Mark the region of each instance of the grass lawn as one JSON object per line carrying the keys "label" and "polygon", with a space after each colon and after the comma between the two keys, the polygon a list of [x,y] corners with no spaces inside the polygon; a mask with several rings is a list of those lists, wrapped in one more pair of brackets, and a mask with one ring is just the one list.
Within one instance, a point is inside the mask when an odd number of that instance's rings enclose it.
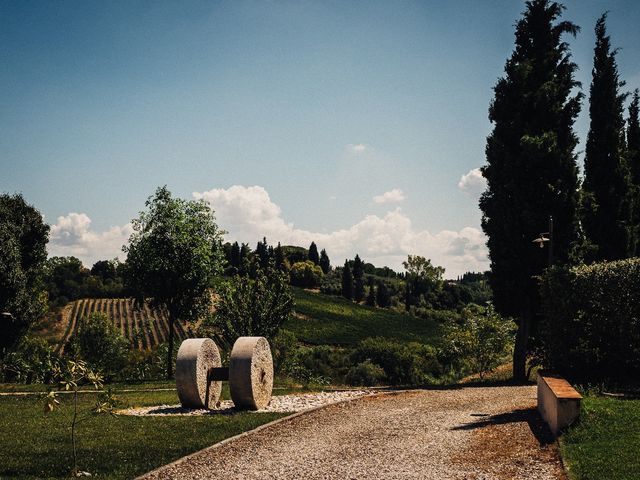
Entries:
{"label": "grass lawn", "polygon": [[580,421],[561,437],[560,443],[562,455],[568,467],[571,478],[575,480],[594,480],[598,479],[619,480],[640,479],[640,400],[624,400],[607,397],[586,396],[583,401]]}
{"label": "grass lawn", "polygon": [[[247,413],[232,415],[193,417],[139,417],[121,416],[113,417],[106,415],[92,416],[77,426],[79,467],[101,478],[120,479],[131,478],[224,439],[278,418],[285,414]],[[72,465],[72,455],[70,439],[71,396],[61,396],[62,409],[44,416],[42,404],[36,396],[0,396],[0,478],[67,478]],[[157,391],[153,392],[136,392],[115,394],[128,405],[135,406],[179,403],[175,391]],[[96,400],[95,394],[84,394],[79,396],[81,411],[87,411]]]}
{"label": "grass lawn", "polygon": [[440,338],[439,326],[436,321],[419,319],[406,314],[400,314],[390,310],[359,305],[342,298],[315,293],[292,287],[295,299],[297,315],[288,321],[283,327],[295,333],[299,340],[313,344],[354,344],[368,337],[384,337],[404,341],[415,341],[423,343],[433,343]]}

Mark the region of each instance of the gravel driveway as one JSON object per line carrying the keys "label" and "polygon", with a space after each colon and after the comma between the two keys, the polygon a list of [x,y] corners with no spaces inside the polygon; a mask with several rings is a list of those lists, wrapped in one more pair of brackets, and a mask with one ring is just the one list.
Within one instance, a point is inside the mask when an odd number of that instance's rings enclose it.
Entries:
{"label": "gravel driveway", "polygon": [[211,448],[147,475],[147,479],[203,479],[207,478],[264,479],[270,478],[287,479],[411,478],[430,479],[565,479],[555,447],[535,412],[535,386],[507,386],[502,387],[472,387],[413,391],[369,397],[327,407],[288,420],[215,448]]}

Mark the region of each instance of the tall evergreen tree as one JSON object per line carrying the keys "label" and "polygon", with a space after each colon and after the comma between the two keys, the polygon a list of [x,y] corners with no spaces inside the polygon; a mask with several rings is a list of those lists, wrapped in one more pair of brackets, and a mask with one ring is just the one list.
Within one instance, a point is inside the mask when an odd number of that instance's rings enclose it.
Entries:
{"label": "tall evergreen tree", "polygon": [[596,41],[590,91],[590,128],[587,140],[585,156],[585,177],[583,185],[583,226],[587,239],[593,248],[588,260],[612,260],[630,257],[632,253],[631,198],[628,171],[624,157],[624,135],[623,104],[626,94],[620,93],[620,88],[624,86],[624,82],[620,81],[615,57],[617,50],[612,50],[610,39],[606,31],[606,12],[598,20],[595,27]]}
{"label": "tall evergreen tree", "polygon": [[315,265],[319,265],[320,261],[320,258],[317,247],[315,243],[316,242],[312,242],[309,248],[308,259],[314,263]]}
{"label": "tall evergreen tree", "polygon": [[353,277],[351,269],[348,261],[345,261],[342,273],[342,285],[341,283],[342,296],[348,299],[353,299]]}
{"label": "tall evergreen tree", "polygon": [[239,269],[241,265],[240,248],[240,247],[237,241],[231,245],[230,262],[231,266],[237,268],[235,269]]}
{"label": "tall evergreen tree", "polygon": [[628,115],[626,135],[627,145],[627,154],[626,159],[628,167],[630,171],[633,190],[633,208],[632,223],[634,230],[634,256],[640,256],[640,123],[639,119],[640,101],[638,89],[635,89],[628,111]]}
{"label": "tall evergreen tree", "polygon": [[376,293],[376,302],[378,306],[384,308],[389,308],[390,304],[391,297],[388,289],[384,282],[378,282]]}
{"label": "tall evergreen tree", "polygon": [[360,302],[364,300],[365,294],[364,281],[363,277],[364,273],[364,264],[357,254],[353,263],[353,275],[355,284],[354,295],[354,299],[356,302]]}
{"label": "tall evergreen tree", "polygon": [[274,251],[274,259],[276,268],[282,271],[284,271],[286,267],[285,266],[285,257],[283,249],[279,241],[278,244]]}
{"label": "tall evergreen tree", "polygon": [[371,306],[376,306],[376,294],[373,280],[370,276],[370,279],[368,283],[368,294],[366,300],[366,305]]}
{"label": "tall evergreen tree", "polygon": [[531,241],[547,228],[549,216],[553,216],[555,223],[553,243],[555,261],[568,262],[571,247],[578,235],[577,209],[578,183],[575,149],[577,139],[572,127],[580,109],[581,94],[572,95],[572,90],[580,84],[573,78],[577,66],[571,60],[568,45],[562,39],[563,34],[575,35],[580,28],[568,21],[558,21],[565,7],[549,0],[531,0],[526,3],[526,9],[516,26],[514,51],[505,66],[505,74],[494,87],[495,97],[489,108],[489,118],[495,127],[487,140],[486,153],[487,163],[481,170],[487,181],[487,189],[480,199],[480,207],[483,213],[482,226],[487,236],[491,267],[490,281],[493,289],[495,306],[502,313],[516,318],[518,326],[513,362],[514,378],[523,381],[531,327],[537,307],[535,276],[540,274],[547,264],[547,256],[532,245]]}
{"label": "tall evergreen tree", "polygon": [[320,256],[319,265],[325,275],[329,273],[331,265],[330,260],[327,253],[325,249],[321,249]]}

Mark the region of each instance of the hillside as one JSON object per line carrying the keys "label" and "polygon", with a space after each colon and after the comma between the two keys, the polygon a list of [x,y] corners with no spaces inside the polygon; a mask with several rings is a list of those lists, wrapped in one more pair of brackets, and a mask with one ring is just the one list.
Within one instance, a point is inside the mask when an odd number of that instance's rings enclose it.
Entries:
{"label": "hillside", "polygon": [[[131,343],[133,348],[140,349],[149,349],[165,341],[168,337],[168,318],[166,312],[151,308],[148,304],[138,311],[134,308],[133,299],[114,298],[110,299],[82,299],[71,302],[64,307],[59,314],[56,328],[60,333],[57,339],[57,348],[60,352],[66,343],[78,329],[81,319],[92,313],[97,312],[106,314],[120,331]],[[187,331],[183,325],[178,323],[175,330],[177,342],[187,337]]]}
{"label": "hillside", "polygon": [[434,320],[426,320],[395,312],[391,310],[359,305],[340,297],[321,294],[298,288],[292,288],[296,303],[295,314],[283,327],[292,331],[300,341],[312,344],[324,344],[345,345],[354,344],[368,337],[384,337],[401,341],[414,341],[424,343],[434,343],[440,336],[439,324]]}

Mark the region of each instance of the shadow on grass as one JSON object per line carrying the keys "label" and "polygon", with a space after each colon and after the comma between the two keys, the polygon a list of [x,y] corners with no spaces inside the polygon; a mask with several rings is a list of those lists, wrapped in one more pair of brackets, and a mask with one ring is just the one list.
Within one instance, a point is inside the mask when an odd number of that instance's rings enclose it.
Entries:
{"label": "shadow on grass", "polygon": [[547,445],[555,442],[555,438],[535,407],[523,409],[518,409],[511,412],[493,415],[478,413],[471,414],[472,416],[483,418],[481,420],[464,424],[453,428],[453,430],[472,430],[496,425],[500,425],[512,423],[521,423],[526,422],[534,436],[541,445]]}

